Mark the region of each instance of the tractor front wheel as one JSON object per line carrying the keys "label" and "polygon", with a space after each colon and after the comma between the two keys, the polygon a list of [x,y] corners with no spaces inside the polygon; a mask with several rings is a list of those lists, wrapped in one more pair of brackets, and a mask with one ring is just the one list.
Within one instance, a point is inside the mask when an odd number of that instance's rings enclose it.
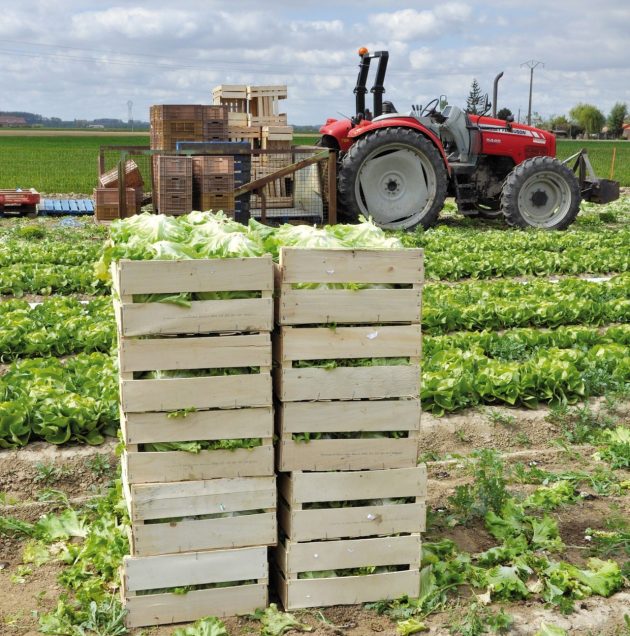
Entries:
{"label": "tractor front wheel", "polygon": [[426,138],[414,130],[405,128],[387,127],[369,133],[357,140],[343,158],[339,172],[338,187],[341,202],[348,217],[356,220],[360,214],[370,218],[381,228],[396,230],[413,228],[418,225],[428,228],[435,223],[444,203],[447,187],[447,174],[444,162],[436,147]]}
{"label": "tractor front wheel", "polygon": [[573,172],[556,158],[542,156],[528,159],[515,167],[507,177],[503,185],[501,202],[504,216],[509,225],[524,228],[532,227],[550,230],[565,230],[575,219],[579,211],[581,198],[579,183]]}

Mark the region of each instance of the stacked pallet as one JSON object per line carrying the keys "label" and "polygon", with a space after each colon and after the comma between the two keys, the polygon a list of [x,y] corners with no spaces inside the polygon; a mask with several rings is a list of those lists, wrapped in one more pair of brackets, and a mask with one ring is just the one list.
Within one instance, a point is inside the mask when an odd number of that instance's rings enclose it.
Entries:
{"label": "stacked pallet", "polygon": [[170,151],[175,150],[178,141],[203,141],[223,140],[227,139],[227,110],[219,105],[155,105],[150,107],[150,119],[151,129],[150,133],[151,149],[156,150]]}
{"label": "stacked pallet", "polygon": [[[250,613],[267,603],[268,573],[267,547],[276,543],[276,495],[273,459],[273,419],[271,369],[271,332],[273,321],[273,267],[270,257],[253,258],[175,261],[119,261],[112,269],[119,346],[121,426],[125,449],[122,459],[124,492],[131,520],[130,555],[123,560],[122,593],[129,628],[196,620],[202,616]],[[139,302],[146,294],[196,294],[188,307],[162,302]]]}
{"label": "stacked pallet", "polygon": [[[280,537],[275,564],[279,594],[286,609],[366,602],[408,595],[416,597],[419,589],[420,533],[425,527],[426,469],[418,465],[421,288],[423,276],[421,250],[327,250],[282,248],[276,278],[278,285],[276,318],[279,325],[274,345],[278,448]],[[351,284],[359,289],[334,288],[334,284]],[[363,359],[370,361],[366,366],[356,363]]]}
{"label": "stacked pallet", "polygon": [[183,156],[154,155],[154,172],[156,196],[155,201],[158,211],[163,214],[176,215],[188,214],[193,208],[193,162],[191,157]]}
{"label": "stacked pallet", "polygon": [[99,176],[99,187],[94,189],[93,194],[95,205],[95,217],[97,221],[111,221],[116,219],[129,217],[138,213],[144,196],[143,190],[144,182],[138,166],[133,160],[127,160],[124,165],[125,175],[126,201],[126,209],[124,213],[120,211],[118,187],[118,166]]}

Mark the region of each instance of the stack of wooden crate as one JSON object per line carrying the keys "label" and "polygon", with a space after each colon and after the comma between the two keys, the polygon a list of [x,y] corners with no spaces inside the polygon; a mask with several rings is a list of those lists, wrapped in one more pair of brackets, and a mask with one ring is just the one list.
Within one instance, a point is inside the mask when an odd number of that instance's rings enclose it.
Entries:
{"label": "stack of wooden crate", "polygon": [[[291,126],[287,126],[287,113],[280,113],[280,101],[287,98],[287,85],[268,86],[221,85],[215,87],[212,92],[213,104],[222,106],[227,109],[228,136],[231,141],[250,141],[253,148],[272,148],[265,144],[269,141],[282,141],[291,143],[293,130]],[[273,136],[281,133],[285,135],[282,139]],[[275,130],[264,130],[270,128]]]}
{"label": "stack of wooden crate", "polygon": [[184,156],[154,155],[154,173],[156,194],[155,201],[159,212],[163,214],[176,215],[186,214],[192,211],[193,207],[193,162],[191,157]]}
{"label": "stack of wooden crate", "polygon": [[170,151],[175,150],[177,141],[206,141],[225,140],[227,136],[227,109],[219,105],[155,105],[150,107],[150,120],[151,130],[150,135],[151,149],[156,150]]}
{"label": "stack of wooden crate", "polygon": [[118,166],[99,175],[99,187],[94,189],[93,194],[95,205],[95,217],[97,221],[109,221],[134,215],[138,213],[144,196],[143,190],[144,182],[138,166],[133,160],[127,160],[125,164],[126,209],[124,214],[121,214],[119,203],[118,184]]}
{"label": "stack of wooden crate", "polygon": [[[270,257],[177,261],[119,261],[112,269],[119,348],[121,411],[121,426],[125,449],[122,459],[124,492],[131,520],[131,556],[125,558],[122,570],[122,593],[129,627],[191,621],[207,615],[245,614],[266,605],[268,582],[267,547],[277,542],[276,497],[273,457],[273,412],[271,372],[271,331],[273,324],[273,267]],[[161,302],[138,302],[138,294],[203,294],[209,300],[192,300],[189,307]],[[227,449],[172,450],[172,442],[207,442]],[[232,451],[225,439],[251,441]],[[227,292],[238,292],[239,298],[220,300]]]}
{"label": "stack of wooden crate", "polygon": [[[418,466],[421,290],[423,275],[421,250],[327,250],[282,248],[277,273],[277,330],[274,347],[277,412],[276,422],[280,537],[275,564],[279,594],[285,609],[365,602],[419,594],[420,536],[425,521],[426,467]],[[359,289],[333,288],[339,283],[358,283]],[[356,359],[369,359],[367,366],[356,366]]]}
{"label": "stack of wooden crate", "polygon": [[212,210],[217,211],[221,210],[228,215],[234,216],[235,208],[235,199],[234,195],[235,183],[235,177],[234,156],[193,156],[192,160],[193,166],[193,203],[194,209],[204,211]]}

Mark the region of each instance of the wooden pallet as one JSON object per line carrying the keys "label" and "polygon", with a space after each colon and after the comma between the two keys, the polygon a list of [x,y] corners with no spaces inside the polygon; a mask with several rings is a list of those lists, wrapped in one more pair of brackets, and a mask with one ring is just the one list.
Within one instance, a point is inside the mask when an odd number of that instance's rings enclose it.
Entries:
{"label": "wooden pallet", "polygon": [[[222,479],[129,485],[124,479],[125,496],[128,505],[131,522],[130,543],[132,556],[141,556],[265,545],[275,545],[277,540],[276,513],[276,493],[275,476],[262,477]],[[214,514],[216,518],[200,518]]]}
{"label": "wooden pallet", "polygon": [[[421,539],[418,534],[406,536],[302,543],[285,540],[276,549],[276,565],[273,570],[277,590],[285,610],[346,604],[354,604],[398,598],[405,595],[414,598],[419,595]],[[300,573],[312,571],[366,567],[372,566],[403,566],[404,570],[359,576],[342,576],[311,579],[299,578]]]}
{"label": "wooden pallet", "polygon": [[[286,537],[294,542],[391,535],[412,534],[424,531],[426,515],[425,503],[427,488],[426,466],[422,465],[410,468],[378,470],[319,472],[295,472],[282,474],[278,476],[279,506],[279,525]],[[401,498],[412,498],[413,503],[385,503],[338,507],[316,507],[330,503]]]}
{"label": "wooden pallet", "polygon": [[[123,604],[128,613],[125,620],[128,628],[193,621],[208,615],[225,616],[251,613],[267,604],[268,569],[267,546],[239,549],[144,557],[124,557],[122,571],[122,594]],[[147,590],[154,590],[218,584],[236,583],[222,587],[193,590],[185,594],[178,594],[167,592],[146,593]],[[235,585],[239,582],[249,582],[242,585]]]}
{"label": "wooden pallet", "polygon": [[[255,258],[213,259],[179,261],[139,261],[121,260],[112,266],[112,275],[115,298],[115,310],[119,332],[124,336],[174,335],[232,332],[257,332],[270,331],[273,326],[273,264],[270,256]],[[227,291],[246,291],[258,293],[261,297],[241,299],[192,301],[191,306],[186,307],[165,303],[146,303],[134,302],[133,296],[137,294],[192,292],[222,292]]]}
{"label": "wooden pallet", "polygon": [[[276,321],[281,325],[344,324],[419,324],[421,320],[421,310],[423,271],[423,251],[419,249],[389,250],[357,250],[301,249],[283,247],[280,251],[280,259],[276,274],[276,285],[279,290],[276,309]],[[327,289],[322,287],[329,284],[356,283],[374,287],[392,286],[387,288],[341,289]],[[311,290],[305,286],[316,282],[320,287]]]}

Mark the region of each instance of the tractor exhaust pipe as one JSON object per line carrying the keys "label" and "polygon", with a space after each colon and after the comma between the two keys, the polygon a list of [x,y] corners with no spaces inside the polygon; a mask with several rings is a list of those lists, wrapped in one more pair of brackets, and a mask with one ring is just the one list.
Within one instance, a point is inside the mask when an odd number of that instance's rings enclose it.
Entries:
{"label": "tractor exhaust pipe", "polygon": [[504,74],[504,72],[499,72],[501,73],[497,74],[494,80],[493,87],[492,111],[493,118],[496,118],[497,109],[498,89],[498,84],[500,80]]}

